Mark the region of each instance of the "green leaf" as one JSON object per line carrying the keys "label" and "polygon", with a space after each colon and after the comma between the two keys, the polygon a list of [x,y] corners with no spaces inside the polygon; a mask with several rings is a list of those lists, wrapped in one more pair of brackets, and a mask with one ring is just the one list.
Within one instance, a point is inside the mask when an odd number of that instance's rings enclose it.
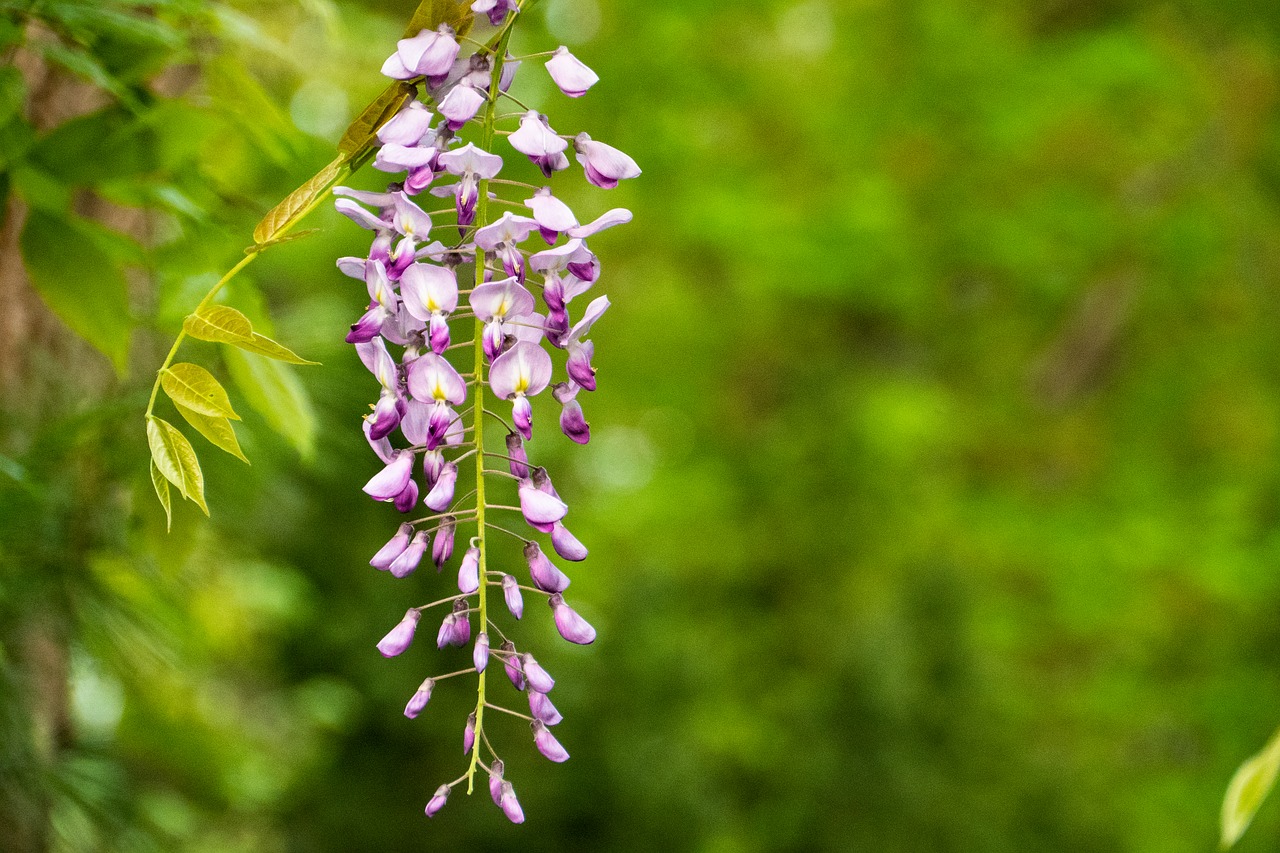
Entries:
{"label": "green leaf", "polygon": [[1245,761],[1238,769],[1230,782],[1222,805],[1221,818],[1221,847],[1225,850],[1234,845],[1245,832],[1262,803],[1274,786],[1280,766],[1280,731],[1276,731],[1262,751]]}
{"label": "green leaf", "polygon": [[316,201],[326,194],[341,172],[344,160],[340,157],[331,162],[304,184],[293,192],[268,213],[255,228],[253,235],[256,244],[264,244],[278,238],[281,234],[301,219]]}
{"label": "green leaf", "polygon": [[338,145],[338,150],[349,157],[357,155],[374,141],[377,130],[398,112],[402,106],[416,95],[415,87],[403,81],[397,81],[384,90],[376,99],[367,106],[348,127]]}
{"label": "green leaf", "polygon": [[161,386],[169,397],[176,403],[199,413],[213,417],[224,417],[236,420],[240,419],[232,407],[227,393],[221,384],[204,368],[191,363],[178,363],[161,371]]}
{"label": "green leaf", "polygon": [[304,458],[310,458],[314,452],[315,417],[308,395],[291,368],[278,361],[243,352],[232,347],[225,347],[224,354],[230,374],[250,405],[259,412],[273,429],[290,441]]}
{"label": "green leaf", "polygon": [[233,343],[252,342],[254,334],[250,320],[243,314],[231,306],[207,306],[188,316],[184,320],[183,327],[187,334],[200,340],[215,342],[229,342]]}
{"label": "green leaf", "polygon": [[20,112],[26,97],[26,87],[21,73],[14,66],[6,66],[0,69],[0,124],[6,123]]}
{"label": "green leaf", "polygon": [[136,112],[140,110],[140,105],[135,94],[117,79],[92,56],[81,49],[67,47],[55,41],[40,41],[37,47],[48,60],[59,65],[110,93],[129,109]]}
{"label": "green leaf", "polygon": [[29,152],[29,159],[43,170],[66,184],[82,186],[94,186],[114,180],[130,179],[136,181],[138,176],[154,171],[157,155],[156,130],[119,105],[111,105],[95,112],[66,121],[41,138]]}
{"label": "green leaf", "polygon": [[150,464],[151,481],[157,495],[166,513],[166,530],[171,530],[172,518],[171,498],[169,484],[153,459]]}
{"label": "green leaf", "polygon": [[311,361],[303,358],[271,339],[254,332],[250,341],[235,341],[229,342],[246,351],[272,359],[299,365],[316,365],[320,362]]}
{"label": "green leaf", "polygon": [[165,479],[176,486],[185,497],[198,505],[207,516],[209,512],[205,502],[203,476],[194,450],[185,436],[168,422],[154,416],[148,416],[147,421],[148,442],[154,464]]}
{"label": "green leaf", "polygon": [[248,464],[248,460],[241,450],[231,422],[225,417],[212,417],[192,410],[180,404],[175,403],[175,407],[187,422],[214,445]]}
{"label": "green leaf", "polygon": [[[33,209],[29,214],[20,239],[20,245],[27,272],[35,288],[52,311],[75,332],[108,357],[121,377],[126,374],[131,326],[127,285],[121,270],[103,249],[95,234],[84,228],[73,218],[56,217],[46,212]],[[69,252],[76,258],[74,268],[67,266]]]}
{"label": "green leaf", "polygon": [[423,29],[435,30],[442,23],[447,24],[460,36],[465,36],[470,32],[475,19],[475,14],[471,9],[469,0],[421,0],[405,31],[405,39],[415,36]]}

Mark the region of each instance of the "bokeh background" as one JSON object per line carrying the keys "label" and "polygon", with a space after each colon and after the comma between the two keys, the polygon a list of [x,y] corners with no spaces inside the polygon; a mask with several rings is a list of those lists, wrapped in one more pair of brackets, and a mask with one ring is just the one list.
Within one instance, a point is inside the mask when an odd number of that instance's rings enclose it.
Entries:
{"label": "bokeh background", "polygon": [[[0,188],[6,199],[0,272],[0,850],[237,853],[416,850],[695,851],[1208,851],[1216,841],[1218,804],[1233,769],[1280,724],[1280,6],[1257,0],[964,0],[638,3],[625,0],[543,0],[517,34],[516,53],[567,45],[603,78],[585,99],[568,102],[530,62],[515,89],[566,131],[584,130],[633,154],[646,174],[609,194],[585,186],[574,169],[555,184],[584,216],[627,205],[636,222],[593,239],[613,308],[595,332],[601,388],[586,401],[594,439],[583,449],[550,434],[537,443],[593,556],[575,574],[576,601],[602,634],[586,651],[554,642],[546,618],[525,627],[555,675],[570,763],[552,767],[525,746],[520,723],[499,730],[529,823],[511,827],[479,792],[426,821],[421,808],[436,785],[462,771],[458,740],[471,688],[451,683],[416,722],[400,711],[422,676],[451,667],[428,643],[387,662],[372,647],[403,610],[450,585],[428,571],[398,583],[366,565],[398,520],[359,491],[378,466],[358,428],[377,387],[342,338],[364,299],[332,259],[365,250],[366,235],[327,210],[308,221],[322,233],[269,251],[226,296],[281,341],[325,366],[263,376],[194,342],[182,354],[259,391],[234,390],[251,468],[200,443],[213,519],[179,506],[170,535],[149,486],[141,416],[152,377],[186,311],[240,255],[259,216],[331,158],[342,129],[385,83],[377,71],[416,5],[410,0],[258,2],[0,1]],[[1280,808],[1268,803],[1238,850],[1274,849]]]}

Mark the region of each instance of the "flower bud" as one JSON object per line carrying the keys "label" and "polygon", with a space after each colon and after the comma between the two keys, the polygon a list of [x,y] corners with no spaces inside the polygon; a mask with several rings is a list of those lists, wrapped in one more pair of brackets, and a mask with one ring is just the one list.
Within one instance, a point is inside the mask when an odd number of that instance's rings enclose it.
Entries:
{"label": "flower bud", "polygon": [[502,579],[502,586],[505,602],[508,609],[517,620],[522,618],[524,605],[518,583],[512,575],[504,575]]}
{"label": "flower bud", "polygon": [[548,726],[557,725],[563,718],[547,695],[534,691],[529,691],[527,695],[531,714],[536,719],[541,721]]}
{"label": "flower bud", "polygon": [[554,496],[540,490],[529,480],[525,479],[521,481],[518,487],[518,493],[521,511],[527,522],[532,525],[551,524],[562,519],[567,513],[568,508],[566,504]]}
{"label": "flower bud", "polygon": [[370,565],[381,571],[387,571],[392,564],[409,545],[414,532],[413,526],[406,523],[400,525],[396,533],[370,560]]}
{"label": "flower bud", "polygon": [[476,732],[476,715],[473,711],[468,718],[464,729],[463,748],[464,754],[470,753],[474,745]]}
{"label": "flower bud", "polygon": [[421,617],[421,612],[415,609],[409,609],[402,620],[377,644],[377,648],[384,657],[394,657],[405,651],[412,642],[417,625]]}
{"label": "flower bud", "polygon": [[507,453],[511,474],[519,478],[525,478],[529,476],[528,458],[524,449],[522,437],[516,433],[511,433],[506,436]]}
{"label": "flower bud", "polygon": [[426,549],[429,539],[427,531],[419,531],[414,536],[410,544],[392,563],[389,568],[390,573],[397,578],[402,578],[412,573],[418,566]]}
{"label": "flower bud", "polygon": [[426,806],[425,811],[426,816],[433,817],[442,809],[447,801],[450,791],[449,785],[441,785]]}
{"label": "flower bud", "polygon": [[473,662],[478,673],[485,670],[489,658],[490,650],[490,642],[486,631],[481,631],[478,636],[475,643],[473,653]]}
{"label": "flower bud", "polygon": [[549,693],[554,687],[555,681],[540,664],[539,665],[531,654],[526,653],[520,656],[520,665],[528,684],[529,689],[542,693]]}
{"label": "flower bud", "polygon": [[395,497],[393,502],[397,510],[403,513],[407,513],[413,510],[417,502],[419,494],[419,489],[416,482],[410,479],[403,491]]}
{"label": "flower bud", "polygon": [[478,591],[480,584],[478,569],[480,552],[478,547],[473,545],[466,552],[460,565],[458,577],[458,587],[461,592],[469,595]]}
{"label": "flower bud", "polygon": [[501,787],[500,805],[506,817],[513,823],[518,824],[524,823],[525,818],[510,782],[503,781]]}
{"label": "flower bud", "polygon": [[366,483],[362,489],[374,499],[380,501],[393,500],[405,490],[408,484],[412,482],[412,473],[414,454],[411,450],[398,450],[393,453],[391,460],[383,469]]}
{"label": "flower bud", "polygon": [[580,97],[600,79],[597,74],[570,53],[567,47],[560,46],[554,53],[551,59],[546,62],[545,67],[559,89],[567,96],[575,98]]}
{"label": "flower bud", "polygon": [[569,754],[547,728],[541,720],[536,720],[530,725],[534,735],[535,746],[543,756],[556,763],[561,763],[569,759]]}
{"label": "flower bud", "polygon": [[451,558],[454,547],[456,524],[456,517],[448,516],[444,520],[437,532],[432,549],[432,559],[438,570]]}
{"label": "flower bud", "polygon": [[587,621],[566,604],[560,594],[556,593],[550,597],[549,604],[553,611],[554,620],[558,631],[565,640],[576,644],[585,645],[593,643],[596,638],[596,631]]}
{"label": "flower bud", "polygon": [[519,657],[516,654],[516,647],[511,641],[504,641],[501,647],[503,653],[504,669],[509,679],[516,689],[523,691],[526,685],[526,681]]}
{"label": "flower bud", "polygon": [[495,759],[492,765],[489,780],[489,788],[494,804],[500,807],[501,790],[503,781],[504,765],[501,760]]}
{"label": "flower bud", "polygon": [[555,593],[562,592],[570,584],[570,579],[562,572],[545,556],[536,542],[529,542],[524,548],[524,555],[529,567],[531,577],[535,586],[543,591]]}
{"label": "flower bud", "polygon": [[550,533],[553,548],[561,558],[571,561],[578,562],[585,560],[588,555],[588,549],[560,522],[555,522]]}
{"label": "flower bud", "polygon": [[446,511],[453,500],[458,473],[457,465],[453,462],[446,462],[441,470],[439,477],[424,500],[425,505],[437,512]]}
{"label": "flower bud", "polygon": [[407,718],[412,719],[416,718],[426,706],[430,699],[435,683],[434,679],[428,677],[421,685],[409,701],[404,710],[404,714]]}

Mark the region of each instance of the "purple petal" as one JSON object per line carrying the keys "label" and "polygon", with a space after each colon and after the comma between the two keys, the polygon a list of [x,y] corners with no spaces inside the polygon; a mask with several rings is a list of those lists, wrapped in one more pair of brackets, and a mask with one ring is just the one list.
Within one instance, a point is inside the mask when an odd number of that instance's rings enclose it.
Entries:
{"label": "purple petal", "polygon": [[515,150],[532,158],[544,158],[565,151],[568,146],[568,142],[556,134],[550,127],[545,116],[531,110],[521,118],[519,129],[508,137],[509,142]]}
{"label": "purple petal", "polygon": [[[566,370],[573,381],[587,391],[594,391],[597,386],[595,377],[597,372],[592,365],[592,360],[594,353],[594,344],[590,341],[579,342],[570,340],[568,344],[568,358],[566,364]],[[568,337],[572,338],[572,331]]]}
{"label": "purple petal", "polygon": [[441,785],[425,807],[426,816],[433,817],[443,808],[447,801],[450,791],[449,785]]}
{"label": "purple petal", "polygon": [[438,159],[439,165],[452,174],[462,176],[470,174],[486,180],[497,176],[502,166],[502,157],[480,150],[472,142],[461,148],[441,154]]}
{"label": "purple petal", "polygon": [[506,438],[507,454],[510,458],[508,461],[510,470],[513,476],[520,478],[525,478],[529,477],[528,458],[520,435],[513,433],[509,433]]}
{"label": "purple petal", "polygon": [[580,97],[599,80],[599,76],[569,52],[567,47],[561,46],[555,52],[553,56],[546,64],[546,69],[559,89],[568,97]]}
{"label": "purple petal", "polygon": [[460,129],[474,117],[486,100],[485,96],[472,86],[464,82],[455,86],[438,104],[438,108],[442,116],[446,118],[450,130],[455,131]]}
{"label": "purple petal", "polygon": [[453,501],[458,472],[457,464],[449,462],[444,465],[439,477],[428,493],[424,501],[425,505],[436,512],[444,512]]}
{"label": "purple petal", "polygon": [[554,687],[555,681],[540,664],[539,665],[531,654],[527,653],[520,656],[520,665],[529,689],[541,693],[549,693]]}
{"label": "purple petal", "polygon": [[541,720],[535,720],[531,725],[534,736],[535,746],[542,755],[553,762],[561,763],[569,759],[569,754],[547,728]]}
{"label": "purple petal", "polygon": [[522,514],[530,524],[540,524],[549,525],[561,520],[567,513],[568,508],[566,504],[554,496],[538,489],[528,480],[522,480],[518,488],[518,492]]}
{"label": "purple petal", "polygon": [[424,148],[395,144],[386,144],[379,149],[372,166],[381,171],[393,173],[417,169],[432,164],[439,152],[433,148]]}
{"label": "purple petal", "polygon": [[415,481],[411,479],[404,488],[393,500],[393,504],[400,513],[407,513],[413,510],[416,505],[419,495],[419,489]]}
{"label": "purple petal", "polygon": [[461,592],[468,595],[477,592],[480,584],[478,571],[479,557],[480,556],[478,547],[473,545],[467,550],[459,567],[458,580],[458,587]]}
{"label": "purple petal", "polygon": [[532,406],[525,394],[518,394],[513,404],[512,415],[513,424],[521,436],[527,440],[532,438]]}
{"label": "purple petal", "polygon": [[628,209],[616,208],[608,211],[590,223],[572,228],[568,230],[570,237],[583,239],[618,225],[627,223],[632,220],[632,214]]}
{"label": "purple petal", "polygon": [[590,441],[590,424],[586,421],[581,405],[575,400],[570,400],[563,405],[559,422],[563,434],[576,443],[584,445]]}
{"label": "purple petal", "polygon": [[517,580],[512,575],[504,575],[502,579],[502,588],[506,605],[511,614],[518,620],[522,618],[524,604]]}
{"label": "purple petal", "polygon": [[425,531],[421,531],[415,534],[411,543],[395,560],[389,567],[390,573],[397,578],[402,578],[412,573],[420,563],[429,541],[429,534]]}
{"label": "purple petal", "polygon": [[433,544],[432,559],[438,569],[451,558],[454,547],[456,524],[456,519],[451,516],[445,519],[443,524],[438,530]]}
{"label": "purple petal", "polygon": [[451,31],[446,25],[442,25],[437,31],[424,30],[414,37],[397,41],[397,55],[403,67],[415,75],[434,77],[448,74],[456,59],[460,48]]}
{"label": "purple petal", "polygon": [[520,824],[524,822],[525,818],[521,807],[515,795],[513,787],[510,782],[503,781],[502,786],[502,791],[500,799],[500,804],[505,816],[514,824]]}
{"label": "purple petal", "polygon": [[509,400],[520,394],[531,396],[538,394],[546,387],[552,376],[552,361],[546,351],[536,344],[525,342],[519,342],[495,360],[490,371],[489,380],[490,387],[499,398]]}
{"label": "purple petal", "polygon": [[414,456],[411,450],[397,450],[392,455],[392,460],[364,486],[363,490],[377,501],[390,501],[403,491],[411,480]]}
{"label": "purple petal", "polygon": [[467,754],[471,752],[474,745],[476,732],[476,716],[474,711],[468,718],[464,731],[463,744],[463,753]]}
{"label": "purple petal", "polygon": [[403,618],[377,645],[378,650],[383,656],[388,658],[396,656],[405,651],[412,642],[417,625],[421,617],[421,613],[414,609],[409,609]]}
{"label": "purple petal", "polygon": [[467,385],[456,370],[444,357],[434,353],[425,353],[409,366],[407,384],[409,392],[414,398],[424,402],[445,401],[458,406],[466,400]]}
{"label": "purple petal", "polygon": [[544,591],[554,593],[561,593],[570,583],[570,579],[562,572],[545,556],[536,542],[530,542],[524,548],[524,556],[529,567],[531,577],[535,586]]}
{"label": "purple petal", "polygon": [[458,302],[458,288],[456,274],[453,270],[432,264],[414,263],[405,270],[400,279],[400,294],[409,313],[418,320],[429,321],[436,312],[450,313],[456,310]]}
{"label": "purple petal", "polygon": [[560,522],[555,522],[550,535],[553,548],[560,557],[567,560],[577,562],[585,560],[588,555],[588,549]]}
{"label": "purple petal", "polygon": [[377,137],[384,146],[389,145],[416,146],[430,130],[433,114],[421,103],[415,100],[411,101],[377,131]]}
{"label": "purple petal", "polygon": [[595,185],[609,189],[616,187],[618,181],[639,176],[642,172],[635,161],[623,152],[606,144],[592,140],[589,135],[582,133],[575,138],[574,145],[578,161],[584,166],[589,180]]}
{"label": "purple petal", "polygon": [[505,641],[500,648],[503,652],[504,668],[509,679],[517,690],[524,690],[526,685],[525,677],[521,665],[521,661],[515,653],[515,645],[509,641]]}
{"label": "purple petal", "polygon": [[587,621],[563,601],[563,597],[558,593],[550,596],[549,603],[553,611],[554,620],[558,631],[564,639],[575,644],[584,645],[593,643],[596,638],[596,631]]}
{"label": "purple petal", "polygon": [[370,565],[379,570],[388,570],[394,560],[408,547],[414,531],[413,526],[406,523],[400,525],[396,533],[370,560]]}
{"label": "purple petal", "polygon": [[499,281],[482,284],[474,289],[467,299],[477,317],[484,322],[531,313],[536,310],[536,301],[532,294],[513,277]]}
{"label": "purple petal", "polygon": [[428,677],[420,686],[405,707],[404,714],[408,719],[414,719],[424,710],[430,699],[435,683],[434,679]]}
{"label": "purple petal", "polygon": [[534,691],[529,691],[527,695],[530,709],[532,716],[541,721],[548,726],[554,726],[561,722],[563,718],[547,695]]}
{"label": "purple petal", "polygon": [[491,771],[489,775],[489,788],[494,804],[500,806],[501,804],[500,800],[504,769],[504,765],[501,760],[495,759],[491,766]]}
{"label": "purple petal", "polygon": [[[552,195],[549,187],[544,187],[524,202],[533,212],[533,217],[544,231],[559,232],[571,231],[578,225],[576,217],[566,204]],[[553,238],[546,241],[550,244],[556,242]]]}
{"label": "purple petal", "polygon": [[473,663],[478,673],[484,671],[487,665],[490,653],[490,645],[487,632],[481,631],[476,640],[473,651]]}

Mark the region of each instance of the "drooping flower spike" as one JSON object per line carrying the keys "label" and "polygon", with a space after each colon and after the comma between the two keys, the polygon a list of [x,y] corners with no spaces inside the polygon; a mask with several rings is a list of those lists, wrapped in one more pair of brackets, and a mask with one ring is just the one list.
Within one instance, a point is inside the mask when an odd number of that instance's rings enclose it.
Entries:
{"label": "drooping flower spike", "polygon": [[[438,570],[456,565],[456,586],[433,603],[412,608],[376,645],[382,656],[407,654],[422,615],[433,608],[438,650],[467,649],[471,668],[423,678],[404,705],[405,718],[418,718],[444,680],[469,674],[479,680],[481,697],[462,725],[462,746],[469,757],[463,777],[437,788],[424,807],[429,818],[443,809],[453,788],[465,781],[470,794],[477,774],[487,775],[488,793],[510,822],[523,823],[525,814],[499,755],[501,729],[490,731],[494,708],[529,719],[534,749],[554,763],[570,757],[552,728],[564,719],[548,696],[556,682],[523,643],[506,635],[523,616],[527,596],[545,598],[559,636],[582,646],[595,641],[596,631],[563,597],[571,582],[559,561],[582,562],[589,551],[564,524],[570,507],[524,445],[533,435],[533,398],[549,390],[559,409],[559,432],[580,445],[591,438],[580,397],[596,388],[594,326],[610,305],[607,297],[597,295],[577,318],[573,300],[600,285],[602,265],[585,241],[631,219],[621,207],[582,218],[550,189],[499,178],[505,163],[492,144],[501,138],[547,177],[570,168],[569,145],[590,184],[609,189],[641,172],[630,156],[583,133],[559,135],[547,115],[526,107],[502,116],[498,107],[521,64],[506,54],[511,32],[522,16],[517,0],[473,0],[469,10],[499,29],[480,43],[441,24],[401,40],[383,65],[383,74],[415,85],[423,99],[411,99],[377,129],[373,168],[393,176],[384,193],[337,187],[336,209],[373,235],[367,256],[338,259],[339,271],[363,283],[369,299],[347,337],[376,381],[376,397],[360,426],[381,466],[363,486],[371,498],[413,513],[370,558],[370,565],[417,589],[427,554]],[[548,75],[565,96],[580,97],[600,81],[592,70],[561,46],[544,62]],[[483,688],[495,661],[515,691],[524,692],[529,714],[503,707],[497,687]],[[490,522],[488,512],[515,503],[536,540]],[[453,210],[426,212],[415,197],[453,198]],[[523,548],[488,535],[495,530],[524,540]],[[510,422],[495,408],[494,399],[511,403]],[[460,527],[465,543],[460,559],[453,554]],[[452,588],[454,574],[436,583]],[[458,239],[439,236],[457,227]]]}

